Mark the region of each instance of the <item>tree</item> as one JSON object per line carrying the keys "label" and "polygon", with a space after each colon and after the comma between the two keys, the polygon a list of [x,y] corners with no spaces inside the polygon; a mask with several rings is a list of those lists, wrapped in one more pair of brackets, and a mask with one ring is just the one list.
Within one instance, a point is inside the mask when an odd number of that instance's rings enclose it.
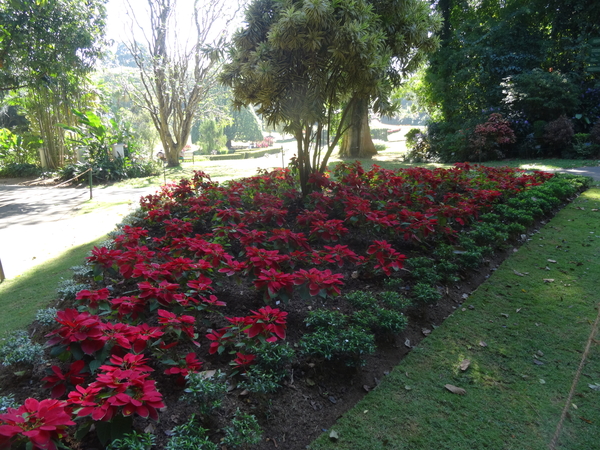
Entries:
{"label": "tree", "polygon": [[231,140],[246,141],[263,141],[263,136],[259,124],[258,118],[251,108],[241,107],[240,110],[233,108],[231,112],[231,123],[225,126],[223,130],[224,133],[227,138],[227,144],[228,148],[231,148]]}
{"label": "tree", "polygon": [[[200,112],[199,108],[202,103],[208,100],[212,87],[216,84],[216,74],[225,43],[225,32],[228,18],[232,18],[232,14],[227,8],[227,0],[207,1],[193,0],[192,25],[187,42],[179,36],[180,27],[176,0],[148,0],[148,11],[150,23],[150,34],[145,35],[146,42],[142,45],[133,38],[128,45],[139,69],[142,82],[142,87],[132,93],[136,102],[147,110],[157,130],[166,155],[168,166],[179,166],[179,155],[189,138],[192,126]],[[137,5],[128,4],[132,17],[138,17]],[[222,26],[221,31],[215,31]]]}
{"label": "tree", "polygon": [[213,119],[207,119],[200,123],[199,130],[199,138],[198,142],[202,148],[204,154],[209,154],[213,151],[218,151],[225,146],[226,138],[223,132],[223,128]]}
{"label": "tree", "polygon": [[478,121],[493,108],[500,108],[505,104],[511,107],[502,112],[514,114],[514,102],[505,100],[508,94],[505,86],[523,75],[534,79],[537,71],[561,73],[573,80],[577,78],[580,86],[593,84],[594,76],[584,71],[589,48],[589,39],[600,34],[600,3],[587,0],[506,0],[485,0],[477,3],[464,0],[440,0],[437,4],[444,18],[441,47],[431,58],[426,77],[425,103],[438,109],[440,119],[450,124],[451,129],[463,128],[466,122]]}
{"label": "tree", "polygon": [[[373,12],[379,16],[378,26],[385,39],[385,46],[391,50],[391,56],[385,74],[388,83],[393,87],[398,87],[408,74],[416,71],[426,60],[427,55],[436,49],[438,44],[438,39],[433,33],[439,29],[441,24],[438,16],[432,13],[429,3],[422,0],[369,0],[373,8]],[[352,108],[349,113],[350,121],[350,126],[344,135],[340,150],[340,155],[346,157],[369,157],[377,153],[370,135],[369,122],[369,109],[372,99],[358,91],[352,96]],[[377,109],[382,109],[380,105],[375,105]],[[391,112],[390,109],[383,112]]]}
{"label": "tree", "polygon": [[12,92],[10,101],[19,106],[28,118],[30,129],[44,140],[40,150],[40,161],[43,167],[55,169],[63,165],[68,159],[68,150],[65,146],[63,132],[58,123],[71,123],[74,119],[70,109],[80,106],[88,100],[85,95],[87,89],[86,76],[93,70],[95,61],[101,54],[105,23],[104,0],[13,0],[0,2],[0,83],[0,93]]}
{"label": "tree", "polygon": [[94,63],[101,53],[106,14],[104,6],[105,0],[2,0],[0,6],[0,91],[6,91],[52,84],[74,74],[81,75],[90,72],[93,68]]}
{"label": "tree", "polygon": [[[252,104],[259,105],[258,111],[271,127],[279,123],[285,124],[285,130],[293,135],[297,142],[297,168],[303,194],[307,195],[316,186],[310,176],[325,170],[332,151],[349,125],[349,113],[354,106],[353,95],[375,99],[380,108],[386,103],[390,86],[383,75],[390,57],[372,7],[363,0],[254,0],[246,11],[246,25],[234,35],[230,63],[226,64],[221,75],[222,82],[233,88],[234,106],[238,108]],[[336,122],[335,117],[339,112],[341,117]]]}

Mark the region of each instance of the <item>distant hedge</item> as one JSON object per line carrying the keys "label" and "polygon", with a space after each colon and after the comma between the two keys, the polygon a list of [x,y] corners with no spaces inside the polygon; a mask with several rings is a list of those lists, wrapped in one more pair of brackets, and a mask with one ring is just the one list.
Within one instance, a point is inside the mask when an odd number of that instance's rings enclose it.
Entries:
{"label": "distant hedge", "polygon": [[211,161],[226,160],[246,159],[262,157],[266,154],[277,154],[282,151],[282,147],[277,148],[273,148],[263,149],[251,151],[238,152],[230,154],[218,155],[213,155],[207,156],[207,159]]}

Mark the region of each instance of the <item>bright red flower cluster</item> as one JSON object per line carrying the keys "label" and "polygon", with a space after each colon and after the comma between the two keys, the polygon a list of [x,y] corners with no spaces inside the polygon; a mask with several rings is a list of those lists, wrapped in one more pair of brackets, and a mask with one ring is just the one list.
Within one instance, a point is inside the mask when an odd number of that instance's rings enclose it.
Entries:
{"label": "bright red flower cluster", "polygon": [[115,356],[111,357],[109,365],[101,365],[96,380],[87,387],[78,384],[68,395],[68,403],[75,408],[75,414],[79,417],[89,416],[96,421],[110,421],[119,412],[125,416],[129,416],[135,413],[142,417],[158,420],[157,410],[164,407],[162,396],[156,389],[154,380],[147,379],[150,371],[154,370],[145,364],[146,360],[143,356],[129,353],[122,358]]}
{"label": "bright red flower cluster", "polygon": [[63,438],[67,427],[76,424],[71,419],[71,411],[66,402],[50,399],[39,401],[29,397],[19,409],[8,408],[8,412],[0,415],[0,448],[5,449],[10,448],[12,444],[24,437],[28,440],[33,449],[48,450],[56,450],[56,442]]}

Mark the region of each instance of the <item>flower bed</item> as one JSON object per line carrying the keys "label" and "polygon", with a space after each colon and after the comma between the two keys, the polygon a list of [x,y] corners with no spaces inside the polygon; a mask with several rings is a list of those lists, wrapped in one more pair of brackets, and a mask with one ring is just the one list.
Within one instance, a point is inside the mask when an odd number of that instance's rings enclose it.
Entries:
{"label": "flower bed", "polygon": [[[354,375],[378,346],[390,346],[408,325],[409,317],[421,315],[443,297],[443,286],[465,278],[491,254],[577,192],[581,185],[544,173],[458,164],[452,169],[365,170],[357,163],[337,166],[332,177],[316,174],[311,181],[320,188],[303,199],[289,170],[277,170],[219,186],[202,172],[141,199],[139,220],[124,227],[109,245],[93,249],[86,270],[78,277],[88,285],[56,314],[57,325],[47,335],[51,363],[42,381],[48,396],[61,400],[28,400],[23,406],[0,415],[0,448],[16,441],[31,441],[35,448],[54,448],[54,441],[64,440],[65,430],[77,422],[77,434],[67,442],[74,446],[81,438],[119,445],[125,431],[143,430],[150,434],[144,437],[126,436],[125,448],[137,439],[158,439],[159,448],[216,448],[217,441],[233,449],[261,441],[257,423],[268,423],[273,401],[302,377],[309,388],[315,368]],[[264,449],[274,447],[263,438]],[[165,414],[171,418],[156,424]]]}

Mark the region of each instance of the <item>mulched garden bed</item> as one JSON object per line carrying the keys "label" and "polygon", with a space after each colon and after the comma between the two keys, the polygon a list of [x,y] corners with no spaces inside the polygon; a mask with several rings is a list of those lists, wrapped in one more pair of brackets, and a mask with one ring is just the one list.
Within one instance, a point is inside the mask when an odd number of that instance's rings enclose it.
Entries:
{"label": "mulched garden bed", "polygon": [[[165,448],[175,426],[183,424],[195,413],[211,441],[220,445],[225,430],[237,410],[256,416],[263,433],[260,443],[247,448],[302,450],[380,382],[407,353],[458,308],[468,308],[468,297],[522,241],[582,188],[582,182],[563,182],[550,189],[551,174],[461,165],[449,170],[410,169],[393,172],[375,168],[367,173],[358,164],[341,166],[336,170],[337,183],[325,178],[314,180],[321,187],[303,201],[295,188],[295,181],[287,171],[276,171],[220,187],[203,174],[142,200],[140,218],[123,229],[112,248],[95,249],[89,265],[95,274],[79,275],[78,281],[89,283],[82,295],[58,302],[58,308],[72,310],[71,327],[77,313],[101,322],[123,323],[134,328],[144,323],[165,333],[139,348],[135,336],[104,331],[77,337],[64,331],[67,326],[63,315],[62,328],[34,323],[29,331],[37,342],[47,342],[44,336],[53,331],[53,346],[46,351],[48,362],[15,374],[15,366],[0,368],[0,395],[14,394],[19,405],[28,397],[43,399],[50,396],[42,381],[51,365],[69,366],[50,357],[51,351],[69,361],[84,360],[86,369],[111,366],[110,354],[124,356],[133,348],[144,354],[161,397],[158,422],[143,417],[145,409],[134,409],[133,429],[155,434],[155,448]],[[341,312],[351,324],[360,308],[348,301],[347,294],[357,290],[375,295],[392,290],[413,303],[402,311],[409,323],[399,334],[373,332],[377,346],[373,354],[319,356],[303,351],[303,339],[315,330],[304,323],[313,311],[324,309]],[[195,370],[207,373],[217,369],[229,372],[228,391],[220,407],[200,416],[198,405],[180,400],[186,386],[181,373],[164,374],[171,367],[186,369],[183,358],[191,352],[203,364]],[[295,352],[275,393],[263,394],[243,388],[244,372],[253,366],[237,354],[251,357],[259,339],[273,345],[287,344]],[[271,327],[246,319],[246,329],[231,318],[247,318],[267,307],[288,313]],[[74,440],[72,431],[65,442],[71,449],[104,449],[93,431],[81,440]],[[134,297],[141,306],[138,314],[119,308],[119,299]],[[429,303],[416,295],[418,283],[429,285],[437,293]],[[193,317],[193,332],[177,321],[185,315]],[[167,264],[175,258],[190,258],[183,269]],[[496,205],[505,205],[501,219],[485,215],[500,208]],[[238,335],[210,340],[220,330]],[[79,389],[95,382],[94,376],[86,376]],[[83,406],[71,395],[71,406],[76,412]],[[441,272],[441,267],[454,267],[454,273]],[[90,420],[91,410],[77,421]],[[258,335],[252,337],[251,326],[257,326]],[[424,262],[425,266],[411,265],[411,260]],[[99,413],[93,427],[104,421]],[[113,408],[118,416],[124,405]],[[97,411],[104,400],[96,398]],[[342,255],[336,260],[332,248]],[[67,382],[67,392],[76,388]]]}

